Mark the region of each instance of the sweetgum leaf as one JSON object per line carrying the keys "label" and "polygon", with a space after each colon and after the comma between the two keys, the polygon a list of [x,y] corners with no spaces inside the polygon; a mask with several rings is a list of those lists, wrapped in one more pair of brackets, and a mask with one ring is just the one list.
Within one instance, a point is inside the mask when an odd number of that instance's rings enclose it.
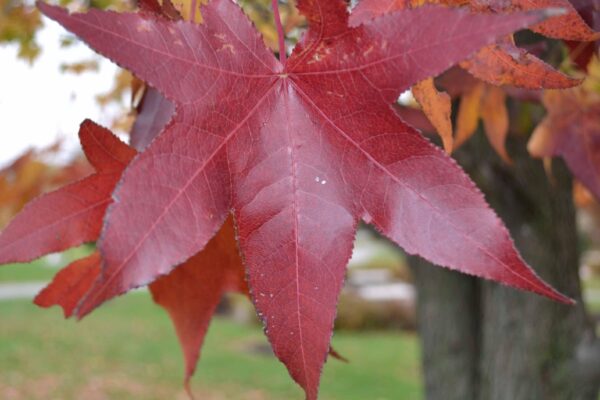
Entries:
{"label": "sweetgum leaf", "polygon": [[169,274],[160,278],[149,286],[152,295],[155,302],[167,310],[174,324],[185,358],[185,382],[189,392],[189,379],[193,374],[200,354],[200,350],[211,319],[224,293],[228,291],[243,293],[248,293],[247,285],[244,278],[245,272],[236,244],[232,220],[229,218],[218,233],[206,246],[202,251],[174,270]]}
{"label": "sweetgum leaf", "polygon": [[152,87],[148,86],[137,109],[138,113],[130,134],[130,142],[133,147],[140,151],[146,148],[155,137],[162,131],[173,116],[175,109],[174,104],[163,96],[162,94]]}
{"label": "sweetgum leaf", "polygon": [[[236,292],[248,295],[248,288],[245,279],[245,271],[237,247],[231,217],[203,250],[175,269],[169,274],[158,279],[149,286],[153,299],[169,313],[180,341],[185,360],[185,385],[189,392],[189,380],[193,374],[200,354],[200,349],[210,321],[224,292]],[[34,303],[41,307],[62,306],[66,318],[70,318],[81,300],[100,276],[102,260],[98,251],[89,256],[75,261],[57,273],[52,282],[43,289],[34,299]],[[338,353],[332,355],[342,358]]]}
{"label": "sweetgum leaf", "polygon": [[479,51],[475,56],[461,63],[463,67],[476,77],[493,85],[509,85],[529,89],[559,89],[572,87],[580,84],[581,80],[572,78],[556,70],[546,63],[525,50],[516,46],[511,37],[504,38],[493,45],[487,46]]}
{"label": "sweetgum leaf", "polygon": [[0,264],[12,262],[28,262],[48,253],[61,251],[96,239],[101,231],[102,218],[111,199],[111,194],[125,167],[135,155],[135,151],[122,142],[108,130],[86,119],[82,124],[79,133],[81,143],[86,156],[97,172],[90,176],[52,192],[41,196],[29,203],[11,222],[0,235]]}
{"label": "sweetgum leaf", "polygon": [[[505,37],[494,44],[481,49],[469,59],[460,64],[476,77],[494,85],[511,85],[528,89],[536,89],[547,88],[552,89],[573,87],[579,84],[580,80],[571,78],[555,69],[530,53],[514,45],[512,37]],[[509,12],[517,10],[542,9],[546,7],[562,5],[567,0],[511,0],[502,2],[485,0],[425,0],[425,4],[442,4],[450,6],[467,5],[473,10],[479,12]],[[375,17],[397,10],[422,6],[424,0],[361,0],[351,16],[351,24],[357,25]],[[593,40],[593,31],[584,22],[570,5],[568,14],[563,16],[550,18],[544,22],[545,26],[552,22],[554,37],[566,39],[576,37],[586,40]],[[563,36],[561,38],[557,26],[562,27]],[[585,35],[583,31],[590,33]]]}
{"label": "sweetgum leaf", "polygon": [[530,27],[531,30],[551,38],[578,41],[593,41],[599,38],[598,32],[596,32],[589,26],[586,23],[573,6],[569,0],[472,0],[473,6],[479,9],[488,9],[497,12],[510,12],[541,9],[549,8],[562,9],[562,13]]}
{"label": "sweetgum leaf", "polygon": [[[459,64],[474,76],[493,85],[510,85],[526,89],[557,88],[570,88],[582,82],[580,80],[571,78],[555,69],[530,53],[516,46],[511,35],[500,39],[497,43],[484,47],[471,57]],[[462,104],[458,119],[456,141],[452,144],[452,128],[450,120],[451,106],[448,96],[444,92],[439,92],[430,84],[425,87],[426,80],[413,87],[413,94],[438,132],[447,151],[458,147],[475,132],[479,116],[480,105],[468,100],[463,105],[470,105],[468,114]],[[351,25],[359,25],[378,16],[398,10],[423,6],[423,0],[362,0],[355,9],[350,19]],[[509,128],[502,129],[503,119],[506,112],[505,106],[499,104],[501,116],[485,113],[484,121],[487,134],[498,153],[505,161],[509,160],[504,147],[504,140]],[[472,10],[480,12],[499,12],[486,2],[475,0],[425,0],[426,4],[442,4],[450,6],[469,6]],[[535,0],[528,7],[537,9],[542,8]],[[569,38],[571,32],[566,28],[565,35]],[[564,18],[556,22],[564,24]],[[472,90],[469,94],[477,94]],[[497,93],[493,88],[489,90]],[[580,17],[577,15],[571,19]],[[570,11],[576,14],[575,10]]]}
{"label": "sweetgum leaf", "polygon": [[429,78],[418,83],[412,88],[412,93],[435,128],[442,139],[444,149],[449,155],[452,151],[453,147],[453,138],[451,116],[451,98],[447,93],[438,91],[434,84],[433,78]]}
{"label": "sweetgum leaf", "polygon": [[345,2],[328,0],[303,1],[298,4],[311,26],[284,66],[275,59],[239,8],[229,0],[213,0],[202,9],[203,25],[137,14],[123,14],[94,10],[84,14],[71,14],[60,8],[38,3],[40,9],[86,41],[93,48],[127,68],[175,102],[176,114],[161,134],[128,167],[115,194],[116,201],[110,208],[99,244],[105,261],[102,276],[79,306],[78,315],[83,316],[103,302],[134,287],[147,284],[204,248],[232,210],[238,227],[238,240],[246,265],[252,297],[275,353],[311,399],[316,399],[322,366],[329,351],[335,308],[359,217],[369,222],[409,252],[454,269],[543,294],[559,301],[571,301],[541,281],[518,255],[506,229],[462,170],[447,156],[399,119],[390,105],[400,93],[418,81],[437,74],[503,35],[543,19],[544,12],[498,15],[477,15],[465,10],[429,7],[392,13],[354,28],[348,26]]}
{"label": "sweetgum leaf", "polygon": [[596,198],[600,200],[600,153],[599,149],[600,137],[600,98],[595,94],[586,93],[579,88],[562,91],[548,91],[544,94],[543,102],[549,113],[535,129],[528,144],[528,149],[532,156],[539,157],[559,156],[563,158],[572,172],[592,193]]}
{"label": "sweetgum leaf", "polygon": [[479,81],[474,85],[465,90],[461,97],[456,122],[456,135],[454,143],[454,149],[456,149],[472,136],[476,131],[481,112],[481,105],[486,87],[483,82]]}
{"label": "sweetgum leaf", "polygon": [[506,138],[508,134],[509,126],[509,117],[506,105],[506,93],[500,88],[492,86],[488,86],[482,100],[480,113],[483,121],[486,135],[489,140],[491,145],[498,155],[507,163],[512,163],[508,155],[505,146]]}
{"label": "sweetgum leaf", "polygon": [[41,307],[47,308],[58,304],[63,310],[65,318],[71,317],[76,307],[81,300],[91,287],[100,274],[101,270],[101,258],[99,252],[95,252],[89,256],[75,261],[70,264],[57,273],[50,284],[45,287],[34,299],[34,303]]}

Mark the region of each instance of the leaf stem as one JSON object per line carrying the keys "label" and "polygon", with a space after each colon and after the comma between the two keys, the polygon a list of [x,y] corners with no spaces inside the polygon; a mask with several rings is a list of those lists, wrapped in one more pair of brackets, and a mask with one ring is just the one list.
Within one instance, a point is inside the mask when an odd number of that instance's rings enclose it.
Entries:
{"label": "leaf stem", "polygon": [[278,0],[272,0],[272,6],[274,15],[274,19],[277,30],[279,45],[279,58],[281,63],[285,65],[287,56],[286,54],[285,35],[282,25],[278,5]]}
{"label": "leaf stem", "polygon": [[197,0],[191,0],[190,9],[190,13],[189,20],[192,22],[196,22],[196,18],[197,4]]}

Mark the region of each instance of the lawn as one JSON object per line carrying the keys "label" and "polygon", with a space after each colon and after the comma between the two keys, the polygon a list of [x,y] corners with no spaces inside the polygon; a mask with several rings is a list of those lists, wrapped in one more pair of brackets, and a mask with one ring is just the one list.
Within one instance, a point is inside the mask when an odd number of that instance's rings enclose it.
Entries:
{"label": "lawn", "polygon": [[93,246],[89,245],[84,245],[79,247],[71,249],[59,254],[54,254],[40,258],[30,263],[18,264],[11,264],[3,265],[0,269],[0,284],[12,282],[50,281],[60,268],[77,259],[85,256],[89,254],[93,251]]}
{"label": "lawn", "polygon": [[[26,301],[0,301],[0,399],[84,399],[88,400],[115,399],[186,399],[182,386],[182,357],[170,323],[163,311],[153,305],[147,292],[136,292],[120,298],[103,307],[81,322],[65,321],[59,309],[43,310]],[[303,399],[302,392],[289,378],[285,369],[267,350],[267,343],[259,327],[237,323],[225,318],[217,318],[211,327],[193,385],[196,398],[206,400],[224,400]],[[326,364],[321,387],[321,398],[350,400],[421,399],[418,339],[414,334],[392,333],[359,333],[341,332],[335,334],[333,341],[336,350],[351,360],[348,365],[332,359]]]}

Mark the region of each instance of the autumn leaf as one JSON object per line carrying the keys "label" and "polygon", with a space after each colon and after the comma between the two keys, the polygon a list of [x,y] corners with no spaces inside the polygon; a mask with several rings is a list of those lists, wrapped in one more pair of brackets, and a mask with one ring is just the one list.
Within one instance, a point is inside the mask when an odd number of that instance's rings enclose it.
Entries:
{"label": "autumn leaf", "polygon": [[502,0],[472,0],[473,6],[479,10],[488,10],[501,13],[530,10],[539,10],[549,8],[563,9],[563,12],[555,16],[544,21],[529,27],[533,31],[550,38],[578,41],[593,41],[600,38],[599,34],[588,26],[573,6],[569,0],[512,0],[508,1]]}
{"label": "autumn leaf", "polygon": [[[544,94],[543,103],[549,113],[535,129],[528,144],[528,150],[533,157],[546,157],[559,156],[563,158],[574,175],[593,193],[596,198],[600,200],[600,118],[600,90],[597,92],[590,90],[591,86],[586,85],[582,87],[561,91],[548,91]],[[593,74],[586,83],[593,84]],[[597,60],[589,66],[600,65]]]}
{"label": "autumn leaf", "polygon": [[[175,269],[169,274],[158,279],[149,286],[154,301],[168,312],[175,327],[185,359],[185,387],[190,393],[189,380],[193,374],[200,355],[200,349],[211,319],[219,302],[225,292],[236,292],[248,295],[248,289],[245,280],[245,272],[237,248],[231,217],[223,226],[220,231],[207,245],[203,250]],[[101,274],[102,259],[97,251],[89,256],[75,261],[57,273],[52,282],[37,295],[34,301],[39,307],[49,307],[57,305],[63,308],[65,317],[71,317],[82,299]]]}
{"label": "autumn leaf", "polygon": [[185,356],[185,382],[189,392],[189,380],[195,369],[204,337],[211,319],[223,295],[227,291],[248,294],[248,289],[245,280],[245,271],[238,252],[232,219],[229,218],[218,233],[206,246],[202,251],[164,277],[160,278],[149,286],[154,301],[167,310],[173,322]]}
{"label": "autumn leaf", "polygon": [[[452,145],[451,104],[446,94],[437,90],[431,81],[425,89],[423,82],[413,88],[413,94],[434,126],[442,139],[446,150],[456,149],[475,132],[480,110],[482,111],[486,132],[494,148],[505,161],[510,161],[503,144],[508,132],[508,121],[506,107],[499,102],[500,92],[492,88],[484,89],[489,95],[483,95],[483,88],[471,89],[464,96],[469,96],[461,105],[458,116],[456,142]],[[472,57],[459,64],[474,76],[490,84],[498,86],[509,85],[527,89],[556,88],[567,88],[579,84],[580,80],[571,78],[560,72],[533,55],[515,45],[512,36],[506,36],[493,44],[482,48]],[[584,40],[593,40],[596,36],[592,29],[587,26],[567,0],[510,0],[509,2],[473,0],[361,0],[351,18],[351,24],[356,25],[373,18],[393,11],[420,7],[424,4],[443,4],[449,6],[468,6],[474,11],[482,12],[503,13],[519,10],[540,9],[551,6],[557,7],[562,6],[568,11],[566,15],[550,18],[537,27],[557,38]],[[485,111],[490,107],[492,100],[498,108],[499,116]],[[475,104],[474,99],[478,95],[487,102],[482,105]]]}
{"label": "autumn leaf", "polygon": [[[150,143],[164,128],[173,116],[175,109],[174,104],[162,95],[158,90],[137,79],[133,82],[132,91],[136,93],[141,90],[142,96],[138,104],[133,104],[136,108],[137,114],[135,121],[130,132],[130,144],[139,151],[145,149]],[[180,12],[170,0],[163,0],[162,5],[155,0],[143,0],[137,3],[142,13],[148,13],[153,17],[163,17],[169,20],[175,21],[183,19]],[[191,5],[181,1],[176,3],[181,7],[189,6],[186,16],[190,14]],[[199,21],[202,14],[198,14]]]}
{"label": "autumn leaf", "polygon": [[512,163],[505,149],[505,143],[509,128],[509,117],[506,105],[506,94],[503,89],[479,82],[464,93],[460,101],[458,113],[456,121],[456,136],[454,144],[454,149],[458,148],[474,134],[477,128],[480,119],[483,121],[484,131],[492,147],[501,158],[508,163]]}
{"label": "autumn leaf", "polygon": [[438,91],[434,84],[433,79],[429,78],[418,83],[412,87],[412,92],[416,100],[421,106],[442,139],[445,151],[450,154],[453,149],[453,137],[451,117],[451,97],[446,93]]}
{"label": "autumn leaf", "polygon": [[508,155],[505,148],[505,143],[509,127],[509,118],[508,111],[506,107],[506,93],[500,88],[492,86],[488,86],[482,100],[481,109],[480,114],[483,122],[486,135],[488,138],[492,147],[496,152],[506,163],[512,163]]}
{"label": "autumn leaf", "polygon": [[75,261],[62,269],[56,274],[51,283],[46,286],[34,299],[34,303],[41,307],[47,308],[58,304],[63,310],[65,318],[71,317],[80,301],[88,291],[101,273],[101,256],[97,251],[90,255]]}
{"label": "autumn leaf", "polygon": [[477,128],[481,111],[481,102],[485,89],[485,84],[482,82],[478,82],[477,84],[467,89],[461,97],[456,122],[456,136],[454,144],[454,148],[456,149],[472,136],[475,132]]}
{"label": "autumn leaf", "polygon": [[[580,70],[585,71],[594,54],[597,54],[600,49],[600,37],[593,42],[565,41],[569,49],[569,56],[574,63]],[[572,6],[576,9],[583,20],[596,31],[600,31],[600,0],[572,0]]]}
{"label": "autumn leaf", "polygon": [[22,58],[31,63],[39,56],[40,49],[36,41],[36,34],[42,24],[39,12],[29,3],[7,0],[0,0],[0,43],[17,43],[19,47],[18,57]]}
{"label": "autumn leaf", "polygon": [[[247,295],[248,291],[244,278],[244,269],[236,246],[233,225],[231,219],[221,229],[220,233],[199,253],[166,276],[160,278],[149,287],[156,302],[166,309],[170,314],[181,342],[186,362],[186,385],[193,372],[199,356],[199,350],[209,322],[216,306],[225,291],[236,291]],[[41,228],[41,222],[36,225],[37,241],[29,241],[29,250],[38,256],[57,250],[46,245],[42,239],[49,240],[47,232],[56,227],[56,220],[60,224],[73,223],[73,229],[68,233],[72,241],[63,244],[60,250],[88,241],[95,241],[98,237],[107,202],[113,201],[110,196],[118,179],[98,181],[88,177],[73,187],[68,186],[42,197],[33,203],[11,223],[0,239],[20,229],[28,222],[35,221],[45,212],[54,208],[51,221]],[[71,317],[82,299],[101,275],[102,258],[97,251],[89,256],[75,261],[58,272],[51,283],[36,296],[34,303],[42,307],[62,306],[65,317]],[[80,134],[81,142],[88,159],[98,171],[96,175],[112,171],[118,175],[135,153],[107,130],[88,120],[81,125]],[[63,202],[70,195],[76,200],[90,190],[95,191],[103,201],[101,209],[77,214],[78,209],[72,209]],[[90,203],[87,198],[82,198],[82,204]],[[84,221],[88,229],[81,229]],[[20,241],[30,240],[26,237]]]}
{"label": "autumn leaf", "polygon": [[162,131],[173,116],[175,109],[174,104],[167,99],[155,89],[147,85],[142,98],[137,108],[138,115],[137,116],[130,133],[130,142],[132,146],[139,150],[145,149],[158,134]]}
{"label": "autumn leaf", "polygon": [[545,12],[509,15],[477,15],[464,10],[431,7],[398,12],[349,28],[345,1],[315,0],[298,3],[310,26],[285,65],[276,60],[237,5],[228,0],[213,0],[202,9],[203,25],[138,14],[92,10],[84,14],[69,14],[63,9],[39,3],[38,7],[102,53],[132,71],[176,104],[176,113],[163,132],[128,166],[113,197],[119,200],[109,207],[99,246],[104,258],[103,274],[80,304],[77,316],[83,316],[103,302],[134,287],[150,283],[204,248],[233,210],[253,300],[275,353],[312,400],[317,394],[321,370],[328,353],[336,305],[358,220],[366,220],[412,254],[419,254],[437,264],[525,289],[565,302],[571,301],[541,281],[517,253],[507,231],[473,184],[450,158],[401,121],[390,106],[400,93],[418,81],[433,76],[511,31],[541,20]]}
{"label": "autumn leaf", "polygon": [[81,180],[39,197],[28,204],[0,234],[0,264],[15,262],[29,262],[45,254],[61,251],[96,239],[102,227],[102,218],[108,205],[112,201],[111,194],[124,169],[136,152],[123,143],[109,131],[88,120],[82,123],[80,131],[80,140],[87,159],[97,172]]}
{"label": "autumn leaf", "polygon": [[474,76],[493,85],[500,86],[509,85],[529,89],[559,89],[572,87],[581,83],[580,79],[574,79],[560,72],[525,50],[516,46],[512,37],[508,36],[491,45],[480,50],[475,57],[462,62],[461,65]]}
{"label": "autumn leaf", "polygon": [[[590,41],[597,39],[598,35],[586,24],[568,0],[469,0],[463,1],[444,0],[362,0],[357,7],[351,23],[357,24],[380,15],[397,10],[420,7],[424,4],[443,4],[449,6],[459,6],[466,5],[475,12],[508,13],[518,10],[539,10],[550,7],[561,8],[567,13],[549,18],[532,29],[552,38],[569,40]],[[475,76],[493,85],[511,85],[531,89],[549,88],[554,89],[576,86],[580,81],[564,75],[533,55],[515,46],[511,35],[493,44],[483,48],[467,61],[460,64]]]}

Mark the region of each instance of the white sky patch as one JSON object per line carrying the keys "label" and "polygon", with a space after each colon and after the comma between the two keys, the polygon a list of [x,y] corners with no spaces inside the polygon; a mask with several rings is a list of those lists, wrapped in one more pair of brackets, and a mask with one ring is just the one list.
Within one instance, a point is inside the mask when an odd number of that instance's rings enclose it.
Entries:
{"label": "white sky patch", "polygon": [[410,89],[408,89],[401,94],[398,99],[398,102],[403,105],[408,105],[415,102],[415,100]]}
{"label": "white sky patch", "polygon": [[[63,156],[65,160],[79,149],[77,133],[79,125],[85,118],[89,118],[105,126],[109,125],[116,115],[117,107],[101,110],[95,99],[96,94],[107,92],[112,86],[117,66],[97,55],[85,45],[78,42],[66,48],[60,48],[60,38],[68,33],[55,22],[45,19],[45,26],[38,32],[38,41],[43,51],[31,67],[27,62],[17,59],[17,45],[0,46],[0,167],[5,165],[29,148],[41,148],[53,143],[59,138],[63,139]],[[69,63],[94,59],[99,60],[99,71],[80,74],[61,73],[60,65],[65,62]]]}

